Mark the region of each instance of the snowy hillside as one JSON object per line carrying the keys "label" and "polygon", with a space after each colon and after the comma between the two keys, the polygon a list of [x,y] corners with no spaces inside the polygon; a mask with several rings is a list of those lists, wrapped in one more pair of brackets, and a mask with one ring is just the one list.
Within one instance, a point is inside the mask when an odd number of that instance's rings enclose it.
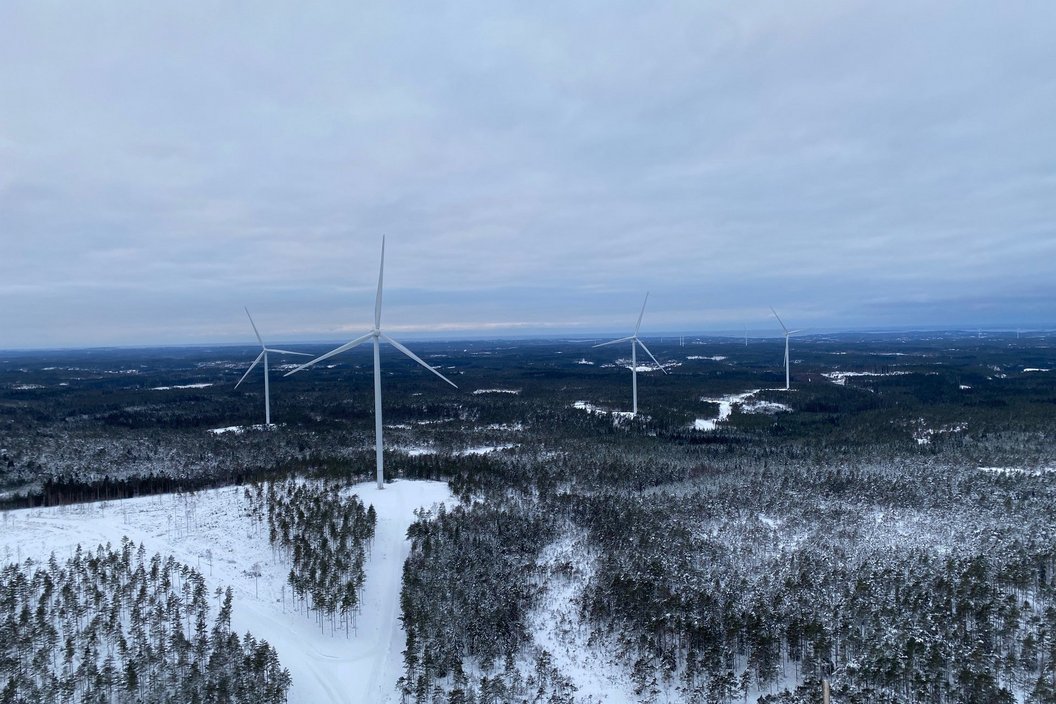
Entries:
{"label": "snowy hillside", "polygon": [[363,599],[356,630],[347,639],[343,631],[321,633],[316,622],[294,607],[286,577],[290,566],[274,556],[265,531],[245,514],[244,488],[233,487],[190,495],[170,495],[67,507],[4,512],[0,548],[4,562],[69,556],[78,543],[88,548],[107,541],[117,547],[123,535],[144,544],[148,553],[159,552],[201,569],[210,590],[230,585],[234,593],[232,625],[237,632],[249,631],[272,644],[294,680],[289,699],[292,704],[382,702],[399,700],[394,685],[401,673],[404,636],[398,617],[402,571],[408,548],[406,533],[415,509],[453,500],[446,483],[398,480],[379,492],[371,483],[353,487],[367,505],[374,505],[378,518],[376,536],[367,563]]}

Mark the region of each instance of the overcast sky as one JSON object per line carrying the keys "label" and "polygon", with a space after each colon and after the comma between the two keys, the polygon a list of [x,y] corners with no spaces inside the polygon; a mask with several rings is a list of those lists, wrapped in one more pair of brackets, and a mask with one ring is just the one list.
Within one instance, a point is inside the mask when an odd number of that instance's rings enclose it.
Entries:
{"label": "overcast sky", "polygon": [[569,335],[632,328],[646,290],[652,291],[642,332],[775,328],[767,307],[773,304],[791,326],[821,328],[1053,325],[1056,316],[1056,3],[901,0],[774,2],[380,2],[90,2],[0,1],[0,348],[251,341],[242,306],[248,304],[265,336],[275,340],[338,338],[369,327],[382,235],[387,235],[385,323],[400,333]]}

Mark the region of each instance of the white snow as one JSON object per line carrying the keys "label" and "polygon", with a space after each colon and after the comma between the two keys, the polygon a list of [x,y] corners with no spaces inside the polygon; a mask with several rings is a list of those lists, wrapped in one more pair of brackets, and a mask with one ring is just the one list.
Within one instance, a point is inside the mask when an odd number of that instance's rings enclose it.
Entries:
{"label": "white snow", "polygon": [[[249,631],[272,644],[294,680],[288,700],[292,704],[323,704],[394,703],[400,700],[394,684],[402,672],[402,653],[406,641],[398,616],[403,564],[410,549],[406,534],[416,508],[455,502],[445,482],[401,481],[388,484],[381,492],[370,482],[353,487],[366,504],[374,506],[378,516],[376,536],[367,561],[363,600],[356,631],[347,640],[344,633],[321,633],[314,620],[292,606],[286,578],[290,566],[273,555],[267,539],[267,531],[244,514],[245,503],[239,486],[213,490],[194,495],[150,497],[69,507],[17,510],[4,513],[4,529],[0,534],[0,551],[8,561],[22,559],[46,560],[52,551],[61,559],[72,554],[77,543],[87,547],[108,542],[116,546],[124,535],[145,545],[148,554],[159,552],[200,569],[211,593],[217,586],[230,586],[234,594],[232,625],[237,632]],[[263,574],[255,587],[253,578],[245,573],[256,565]]]}
{"label": "white snow", "polygon": [[213,386],[213,383],[194,383],[192,384],[154,387],[150,390],[158,390],[160,391],[176,389],[199,389]]}
{"label": "white snow", "polygon": [[14,390],[31,390],[45,388],[41,385],[37,384],[22,383],[10,386]]}
{"label": "white snow", "polygon": [[595,569],[596,558],[589,553],[588,542],[582,534],[563,537],[543,550],[537,563],[545,570],[546,582],[538,602],[540,607],[528,615],[527,623],[535,645],[551,654],[554,666],[576,686],[575,704],[602,702],[609,704],[633,704],[640,700],[634,694],[634,683],[626,669],[614,656],[615,648],[604,649],[591,642],[591,627],[580,620],[577,607],[581,595]]}
{"label": "white snow", "polygon": [[1024,373],[1041,372],[1048,372],[1052,370],[1048,368],[1024,368],[1023,371]]}
{"label": "white snow", "polygon": [[946,424],[937,428],[927,428],[925,419],[919,418],[916,422],[915,428],[913,432],[913,436],[919,446],[929,445],[935,435],[962,432],[968,428],[967,423]]}
{"label": "white snow", "polygon": [[438,451],[432,448],[421,446],[413,446],[409,447],[400,447],[394,448],[398,451],[408,455],[408,456],[415,457],[430,454],[434,454]]}
{"label": "white snow", "polygon": [[521,393],[521,389],[513,389],[494,388],[490,389],[478,389],[472,392],[475,395],[479,395],[492,393],[501,394],[511,394],[518,395]]}
{"label": "white snow", "polygon": [[593,366],[595,363],[592,361],[587,360],[583,358],[574,363],[581,365],[589,365]]}
{"label": "white snow", "polygon": [[577,401],[572,404],[575,409],[586,411],[591,414],[604,415],[612,415],[614,423],[618,423],[623,420],[628,420],[634,417],[635,413],[623,411],[613,411],[590,403],[585,401]]}
{"label": "white snow", "polygon": [[511,424],[501,423],[503,424],[490,424],[484,427],[486,430],[508,432],[520,432],[524,430],[524,423],[519,421]]}
{"label": "white snow", "polygon": [[517,447],[519,445],[512,443],[507,443],[505,444],[497,445],[477,446],[464,449],[454,452],[458,456],[481,455],[503,450],[510,449]]}
{"label": "white snow", "polygon": [[983,472],[1008,476],[1017,475],[1038,477],[1047,474],[1056,473],[1056,467],[1042,467],[1034,468],[1012,467],[980,467],[979,470]]}
{"label": "white snow", "polygon": [[856,377],[876,377],[899,376],[911,374],[907,371],[895,371],[882,373],[872,372],[834,371],[836,372],[825,372],[821,374],[839,385],[846,385],[847,378]]}
{"label": "white snow", "polygon": [[688,360],[699,360],[722,361],[727,359],[727,357],[722,355],[706,356],[693,355],[685,357]]}
{"label": "white snow", "polygon": [[[254,424],[256,425],[244,426],[238,426],[240,425],[209,429],[207,432],[218,435],[228,433],[237,434],[241,434],[249,430],[255,431],[268,430],[269,426],[265,424]],[[274,423],[269,427],[274,427]]]}
{"label": "white snow", "polygon": [[970,390],[972,387],[969,385],[962,384],[958,386],[960,390]]}
{"label": "white snow", "polygon": [[763,389],[757,389],[737,394],[733,394],[717,398],[701,397],[702,402],[719,404],[719,416],[712,419],[705,419],[699,418],[694,421],[694,429],[700,431],[715,431],[718,423],[726,421],[732,414],[734,405],[739,405],[742,413],[765,413],[788,412],[792,410],[789,406],[779,403],[759,400],[749,401],[751,397],[759,393]]}

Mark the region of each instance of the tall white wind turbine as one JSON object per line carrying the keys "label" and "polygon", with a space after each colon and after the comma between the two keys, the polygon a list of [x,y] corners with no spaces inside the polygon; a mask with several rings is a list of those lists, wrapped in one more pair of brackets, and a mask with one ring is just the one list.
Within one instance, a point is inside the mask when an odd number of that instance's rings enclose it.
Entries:
{"label": "tall white wind turbine", "polygon": [[351,349],[368,340],[373,339],[374,404],[375,408],[376,459],[376,476],[378,489],[384,489],[383,436],[382,431],[382,405],[380,351],[380,341],[384,340],[404,354],[457,389],[456,385],[400,343],[383,333],[381,329],[381,320],[384,262],[385,239],[383,236],[380,269],[375,304],[374,327],[367,333],[287,373],[286,376],[296,373],[333,356]]}
{"label": "tall white wind turbine", "polygon": [[782,328],[785,340],[785,352],[784,357],[786,377],[786,383],[785,390],[790,390],[790,368],[789,345],[789,339],[791,335],[801,332],[801,330],[789,330],[784,324],[772,306],[770,309]]}
{"label": "tall white wind turbine", "polygon": [[245,380],[259,362],[263,361],[264,375],[265,402],[266,418],[266,425],[271,425],[270,406],[270,398],[269,375],[268,354],[269,352],[281,354],[304,356],[310,356],[309,354],[271,348],[266,347],[247,308],[245,308],[248,317],[255,334],[261,346],[262,350],[247,371],[235,386],[235,390]]}
{"label": "tall white wind turbine", "polygon": [[638,337],[638,334],[644,313],[645,307],[648,300],[648,291],[634,330],[634,333],[630,336],[594,345],[595,348],[629,341],[631,343],[632,359],[632,385],[633,415],[637,415],[637,363],[636,350],[638,344],[649,355],[660,370],[667,374],[666,369],[659,363],[646,346]]}

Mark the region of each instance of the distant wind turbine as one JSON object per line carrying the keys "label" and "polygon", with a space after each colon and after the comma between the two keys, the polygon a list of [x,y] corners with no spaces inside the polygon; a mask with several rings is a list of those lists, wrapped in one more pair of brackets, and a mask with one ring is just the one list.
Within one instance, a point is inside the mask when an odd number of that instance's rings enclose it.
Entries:
{"label": "distant wind turbine", "polygon": [[784,357],[786,376],[786,383],[785,390],[790,390],[790,367],[789,344],[789,339],[791,335],[801,332],[801,330],[789,330],[784,324],[772,306],[771,310],[774,316],[782,327],[785,339],[785,353]]}
{"label": "distant wind turbine", "polygon": [[309,354],[271,348],[266,347],[247,308],[245,308],[248,317],[255,334],[262,347],[262,351],[236,385],[235,390],[245,380],[259,362],[263,360],[264,370],[265,406],[266,414],[266,425],[271,425],[270,408],[270,398],[269,377],[268,352],[283,354],[305,356],[310,356]]}
{"label": "distant wind turbine", "polygon": [[637,415],[637,369],[636,346],[640,344],[642,348],[657,365],[660,370],[666,375],[666,370],[656,359],[642,341],[638,338],[638,334],[644,313],[645,307],[648,300],[648,291],[632,336],[626,337],[594,345],[593,347],[600,347],[630,341],[632,353],[632,385],[633,415]]}
{"label": "distant wind turbine", "polygon": [[286,376],[296,373],[333,356],[351,349],[368,340],[373,338],[375,427],[376,435],[376,476],[378,489],[384,489],[383,436],[382,431],[382,405],[380,351],[380,341],[383,339],[407,356],[457,389],[456,385],[404,346],[381,331],[381,320],[384,264],[385,239],[383,236],[379,277],[375,303],[374,327],[367,333],[287,373]]}

